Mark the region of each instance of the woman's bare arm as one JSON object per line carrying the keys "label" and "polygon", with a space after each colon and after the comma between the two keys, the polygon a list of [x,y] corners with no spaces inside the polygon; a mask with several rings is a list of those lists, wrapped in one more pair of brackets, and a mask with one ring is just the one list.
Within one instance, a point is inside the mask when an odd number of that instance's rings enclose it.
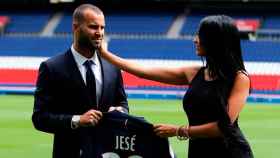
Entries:
{"label": "woman's bare arm", "polygon": [[229,97],[228,102],[228,114],[230,118],[231,122],[231,123],[235,122],[241,111],[245,105],[247,99],[249,95],[250,87],[250,81],[249,77],[245,74],[241,72],[238,72],[234,82],[234,84]]}
{"label": "woman's bare arm", "polygon": [[180,85],[189,84],[191,80],[196,73],[198,71],[199,67],[168,67],[168,65],[159,67],[153,67],[143,66],[131,61],[127,60],[117,56],[107,50],[103,44],[100,48],[99,51],[100,55],[111,63],[123,70],[139,77],[151,80],[165,83],[170,84]]}

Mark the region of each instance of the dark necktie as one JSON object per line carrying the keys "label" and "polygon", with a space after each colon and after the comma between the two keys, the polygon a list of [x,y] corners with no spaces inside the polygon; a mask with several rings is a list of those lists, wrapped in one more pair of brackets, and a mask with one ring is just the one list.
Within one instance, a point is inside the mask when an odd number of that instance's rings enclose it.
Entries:
{"label": "dark necktie", "polygon": [[88,60],[86,61],[85,61],[83,65],[85,66],[86,70],[86,85],[88,92],[90,98],[89,98],[91,106],[90,104],[90,106],[96,107],[97,103],[96,98],[96,86],[95,77],[93,72],[91,68],[91,65],[95,63],[92,62],[94,61]]}

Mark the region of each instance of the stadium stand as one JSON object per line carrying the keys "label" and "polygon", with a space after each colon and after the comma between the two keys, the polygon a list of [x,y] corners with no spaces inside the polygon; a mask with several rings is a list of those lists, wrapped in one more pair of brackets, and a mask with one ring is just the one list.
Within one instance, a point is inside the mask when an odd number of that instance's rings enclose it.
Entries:
{"label": "stadium stand", "polygon": [[8,16],[0,16],[0,34],[3,34],[7,24],[9,23],[10,19]]}
{"label": "stadium stand", "polygon": [[279,32],[280,28],[280,19],[279,15],[275,14],[277,15],[273,14],[274,15],[267,14],[264,18],[262,24],[262,29],[278,30]]}
{"label": "stadium stand", "polygon": [[45,11],[37,11],[39,12],[31,11],[25,11],[23,12],[0,12],[0,14],[10,17],[10,24],[5,31],[7,33],[39,33],[43,28],[46,24],[51,14]]}
{"label": "stadium stand", "polygon": [[[179,31],[179,36],[176,38],[168,38],[167,33],[173,24],[177,22],[175,17],[183,13],[173,12],[147,12],[143,13],[137,12],[130,12],[129,14],[122,12],[109,12],[106,20],[107,30],[107,35],[109,38],[109,49],[121,56],[135,61],[144,66],[166,65],[171,66],[202,64],[201,59],[195,55],[195,51],[192,39],[196,31],[199,21],[208,14],[189,11],[186,15],[183,26]],[[68,48],[72,41],[71,32],[71,24],[72,16],[67,12],[63,12],[63,15],[54,31],[54,34],[49,37],[44,37],[39,34],[28,36],[22,35],[22,33],[40,33],[54,15],[49,12],[38,13],[32,12],[1,14],[11,16],[11,22],[7,27],[4,35],[0,37],[0,91],[10,93],[33,93],[38,69],[40,62],[50,57],[63,52]],[[263,40],[257,37],[255,41],[249,40],[242,40],[242,49],[246,67],[251,76],[252,91],[253,95],[267,95],[271,96],[280,95],[280,49],[279,40]],[[176,86],[159,83],[141,79],[123,72],[124,80],[129,96],[138,97],[147,97],[151,96],[156,97],[181,98],[187,86]],[[234,14],[233,17],[240,19],[256,19],[262,23],[257,30],[279,30],[279,16],[269,15],[265,15],[259,16],[255,14]],[[257,101],[254,97],[251,101]],[[161,35],[159,36],[149,36],[151,35]]]}
{"label": "stadium stand", "polygon": [[56,54],[64,52],[68,47],[71,43],[72,39],[71,38],[63,37],[49,37],[23,36],[10,36],[6,37],[2,36],[1,38],[0,36],[0,43],[1,47],[0,52],[0,56],[21,56],[48,57],[56,55]]}
{"label": "stadium stand", "polygon": [[[109,49],[117,53],[117,54],[127,58],[152,59],[158,59],[191,60],[200,60],[200,58],[196,56],[195,51],[194,45],[192,40],[182,39],[111,39]],[[241,43],[242,45],[244,60],[247,61],[252,61],[275,62],[280,62],[280,58],[279,53],[280,53],[279,46],[279,42],[273,41],[247,41],[243,40]],[[149,46],[147,50],[147,46]]]}
{"label": "stadium stand", "polygon": [[262,22],[262,26],[256,33],[258,37],[269,40],[275,40],[279,41],[280,35],[280,15],[278,14],[267,14],[263,17]]}
{"label": "stadium stand", "polygon": [[207,11],[193,11],[189,13],[186,17],[184,25],[181,31],[181,34],[184,35],[194,35],[196,32],[199,25],[200,20],[204,17],[208,15],[223,14],[229,15],[235,19],[236,21],[239,20],[244,20],[242,21],[251,20],[255,20],[262,21],[263,17],[261,16],[257,13],[247,13],[249,12],[241,13],[228,13],[222,10],[213,12],[214,11],[209,11],[205,10]]}
{"label": "stadium stand", "polygon": [[163,59],[186,60],[184,59],[193,60],[199,60],[199,58],[195,55],[195,51],[192,40],[176,39],[112,39],[109,44],[109,49],[121,56],[122,56],[126,58],[145,59]]}
{"label": "stadium stand", "polygon": [[186,22],[185,22],[183,27],[181,31],[182,34],[189,35],[194,35],[196,33],[200,20],[204,17],[205,17],[206,14],[195,14],[193,15],[188,15],[186,18]]}
{"label": "stadium stand", "polygon": [[[106,32],[110,34],[165,34],[168,30],[176,14],[174,13],[151,13],[130,12],[126,13],[110,13],[106,14]],[[72,16],[71,14],[65,14],[62,19],[55,31],[57,33],[70,33],[72,30],[71,26]]]}
{"label": "stadium stand", "polygon": [[68,13],[69,14],[65,13],[67,14],[64,14],[58,25],[55,30],[55,33],[71,33],[72,31],[72,24],[71,26],[72,20],[72,15]]}
{"label": "stadium stand", "polygon": [[121,14],[112,14],[108,16],[107,21],[107,26],[108,24],[107,31],[109,33],[123,33],[127,34],[131,33],[142,34],[163,34],[167,33],[168,30],[171,25],[175,15],[174,13],[127,13],[123,13]]}

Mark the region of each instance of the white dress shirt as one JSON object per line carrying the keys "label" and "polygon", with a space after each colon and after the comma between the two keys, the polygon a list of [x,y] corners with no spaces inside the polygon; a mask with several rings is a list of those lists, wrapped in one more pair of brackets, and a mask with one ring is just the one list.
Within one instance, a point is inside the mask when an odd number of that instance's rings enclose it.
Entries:
{"label": "white dress shirt", "polygon": [[97,105],[98,107],[99,100],[101,96],[102,88],[102,71],[100,62],[97,56],[97,53],[94,53],[94,56],[90,58],[87,58],[83,56],[74,49],[73,44],[71,47],[71,50],[77,65],[83,79],[85,84],[86,84],[86,69],[84,65],[83,65],[85,61],[89,60],[93,61],[94,64],[92,64],[91,68],[95,76],[96,86]]}

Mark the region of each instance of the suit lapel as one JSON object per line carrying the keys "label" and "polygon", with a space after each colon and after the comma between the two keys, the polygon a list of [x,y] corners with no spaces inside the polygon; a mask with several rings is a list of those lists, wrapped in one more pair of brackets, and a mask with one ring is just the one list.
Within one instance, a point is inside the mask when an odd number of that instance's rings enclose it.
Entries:
{"label": "suit lapel", "polygon": [[[75,82],[76,86],[81,87],[81,90],[83,93],[86,93],[86,86],[84,82],[81,74],[78,68],[77,63],[76,63],[72,53],[70,49],[66,52],[65,56],[66,56],[67,67],[67,71],[71,80],[73,80]],[[83,94],[85,95],[87,94]]]}
{"label": "suit lapel", "polygon": [[103,105],[103,102],[105,98],[103,97],[106,96],[105,94],[109,88],[108,86],[109,84],[108,85],[108,80],[109,78],[108,73],[104,73],[106,72],[110,72],[108,71],[109,69],[108,64],[106,64],[106,63],[103,59],[98,56],[101,66],[102,74],[102,91],[101,96],[99,102],[100,105]]}

